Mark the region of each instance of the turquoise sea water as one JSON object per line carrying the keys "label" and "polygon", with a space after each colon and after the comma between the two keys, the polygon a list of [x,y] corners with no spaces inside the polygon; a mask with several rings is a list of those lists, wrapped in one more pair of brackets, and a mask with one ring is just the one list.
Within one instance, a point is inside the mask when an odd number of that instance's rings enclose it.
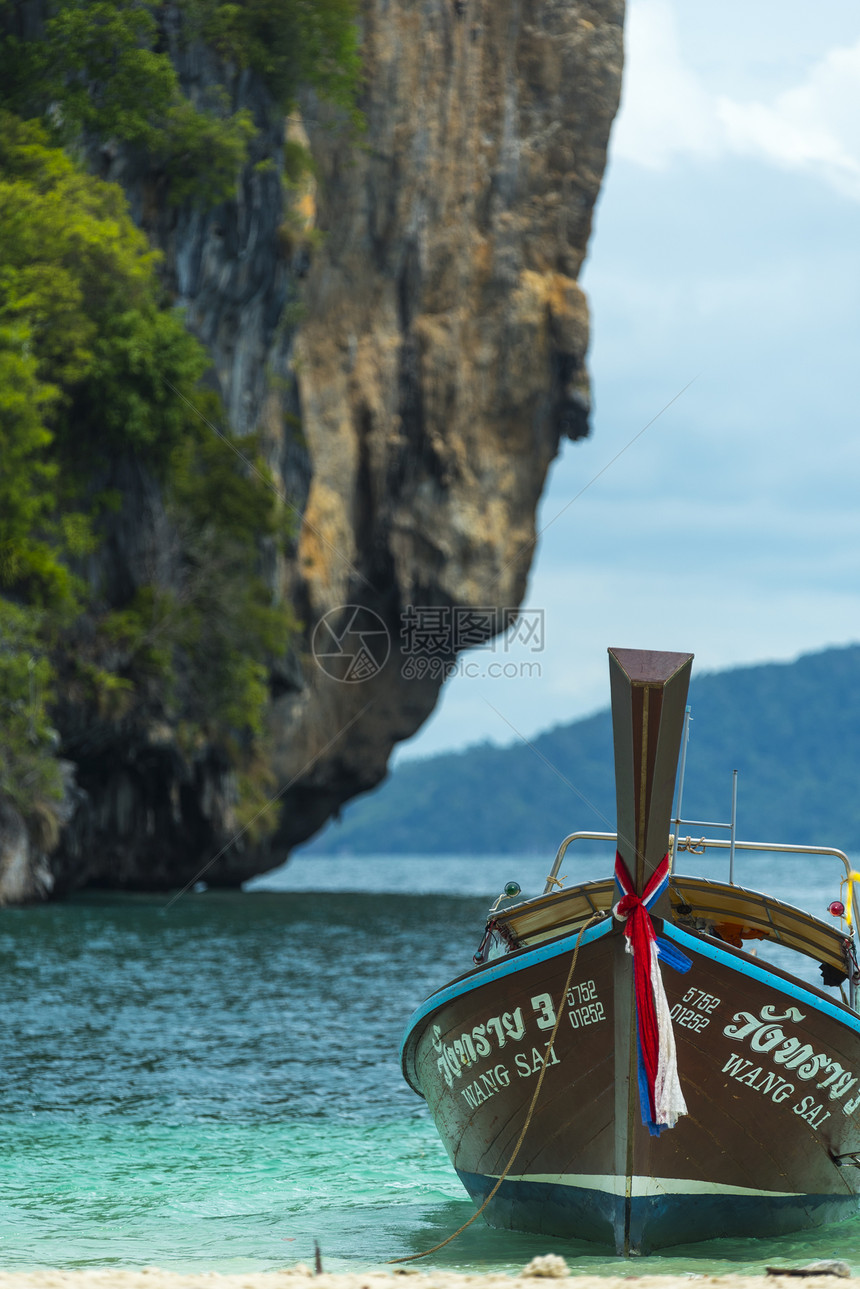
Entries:
{"label": "turquoise sea water", "polygon": [[[91,896],[64,904],[0,912],[0,970],[3,1000],[0,1056],[0,1267],[153,1265],[185,1270],[263,1270],[311,1260],[318,1240],[327,1270],[367,1267],[429,1247],[460,1226],[474,1210],[454,1174],[423,1105],[401,1079],[397,1050],[406,1019],[425,994],[470,965],[491,897],[513,876],[529,895],[542,889],[547,861],[409,859],[301,859],[243,894],[201,893],[167,906],[165,898]],[[716,1241],[647,1259],[648,1273],[737,1271],[837,1256],[860,1268],[860,1219],[810,1233],[767,1241]],[[575,1271],[642,1274],[644,1262],[622,1263],[592,1246],[491,1230],[478,1223],[424,1265],[471,1270],[516,1270],[539,1252],[562,1252]],[[755,859],[762,886],[780,879],[794,902],[819,912],[840,892],[835,867]],[[591,875],[610,869],[601,859]]]}

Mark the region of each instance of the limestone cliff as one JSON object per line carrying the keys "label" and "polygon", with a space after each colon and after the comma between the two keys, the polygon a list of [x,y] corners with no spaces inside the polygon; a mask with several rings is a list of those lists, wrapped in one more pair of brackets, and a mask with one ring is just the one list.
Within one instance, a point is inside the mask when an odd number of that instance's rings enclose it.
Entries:
{"label": "limestone cliff", "polygon": [[[319,225],[326,234],[308,280],[307,315],[296,342],[302,414],[313,471],[300,545],[297,589],[305,620],[313,623],[337,604],[366,604],[382,617],[391,633],[392,653],[384,670],[363,685],[340,685],[309,668],[303,692],[279,703],[281,781],[300,776],[287,794],[278,842],[285,848],[303,839],[349,796],[380,781],[393,743],[412,734],[434,707],[440,682],[401,676],[400,616],[406,605],[519,605],[533,552],[535,508],[560,439],[588,433],[587,307],[576,280],[584,257],[620,87],[622,3],[579,4],[564,0],[425,0],[405,5],[373,0],[365,5],[367,146],[352,154],[320,125],[308,124],[321,178]],[[335,744],[314,766],[303,770],[307,757],[331,738]]]}
{"label": "limestone cliff", "polygon": [[[261,132],[235,201],[206,213],[167,205],[156,175],[137,173],[122,154],[104,145],[94,158],[103,173],[125,185],[135,216],[165,253],[165,272],[191,328],[209,346],[216,380],[236,430],[261,429],[270,465],[298,524],[294,560],[272,560],[269,574],[275,593],[291,598],[304,625],[302,641],[273,670],[271,713],[276,832],[262,847],[235,837],[232,773],[210,753],[189,762],[164,724],[91,733],[66,722],[63,751],[76,773],[75,811],[53,853],[33,856],[28,895],[93,883],[145,890],[194,881],[234,884],[281,861],[351,797],[381,781],[392,747],[417,729],[436,703],[442,672],[408,680],[402,669],[401,626],[408,605],[517,607],[532,557],[536,505],[561,439],[588,433],[587,307],[578,283],[620,88],[624,0],[362,0],[365,135],[359,141],[331,127],[327,111],[309,99],[301,113],[317,169],[316,191],[283,195],[279,178],[284,124],[260,84],[175,39],[173,7],[163,5],[165,29],[186,89],[193,95],[219,77],[236,106],[250,107]],[[158,553],[159,498],[146,481],[138,480],[109,547],[114,575],[136,582]],[[378,651],[382,636],[350,635],[371,645],[366,679],[347,682],[320,666],[313,652],[348,628],[356,608],[363,610],[355,627],[387,632],[387,659]]]}

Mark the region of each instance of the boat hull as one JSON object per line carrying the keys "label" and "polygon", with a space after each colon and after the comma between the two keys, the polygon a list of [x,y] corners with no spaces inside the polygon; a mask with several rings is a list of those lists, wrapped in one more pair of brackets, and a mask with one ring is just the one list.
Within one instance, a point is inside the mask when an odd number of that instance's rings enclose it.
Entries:
{"label": "boat hull", "polygon": [[[505,1181],[482,1215],[489,1226],[613,1246],[617,1254],[647,1254],[664,1247],[724,1237],[772,1237],[856,1216],[858,1209],[855,1195],[815,1195],[782,1196],[765,1193],[721,1194],[712,1187],[705,1194],[680,1191],[637,1194],[655,1180],[656,1188],[684,1185],[677,1180],[634,1178],[633,1193],[629,1199],[622,1193],[610,1194],[604,1189],[528,1181]],[[461,1181],[476,1205],[484,1202],[495,1181],[457,1170]],[[625,1179],[618,1179],[620,1192]]]}
{"label": "boat hull", "polygon": [[[631,961],[616,925],[608,918],[585,934],[542,1086],[519,1155],[483,1215],[494,1226],[594,1241],[624,1254],[728,1235],[775,1235],[853,1216],[858,1210],[860,1167],[845,1157],[860,1151],[860,1019],[819,992],[725,944],[656,919],[655,926],[692,960],[684,975],[663,967],[663,979],[673,1015],[680,1078],[689,1113],[659,1137],[651,1137],[641,1121],[637,1083]],[[472,1199],[482,1204],[508,1164],[526,1119],[574,950],[574,935],[511,954],[469,974],[432,997],[414,1016],[402,1048],[406,1077],[426,1099],[452,1162]]]}

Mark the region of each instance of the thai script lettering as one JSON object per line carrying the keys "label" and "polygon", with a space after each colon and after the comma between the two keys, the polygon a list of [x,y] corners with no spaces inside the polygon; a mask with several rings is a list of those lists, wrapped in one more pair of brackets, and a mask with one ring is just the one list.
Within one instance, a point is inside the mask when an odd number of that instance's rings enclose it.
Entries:
{"label": "thai script lettering", "polygon": [[[805,1018],[804,1013],[792,1006],[780,1012],[770,1005],[762,1006],[759,1017],[747,1012],[736,1013],[731,1024],[724,1027],[723,1034],[735,1042],[748,1042],[752,1051],[766,1054],[774,1064],[792,1072],[797,1078],[806,1081],[816,1080],[818,1089],[827,1089],[830,1100],[840,1100],[858,1083],[858,1077],[826,1052],[816,1052],[814,1046],[784,1028],[785,1022],[801,1023]],[[860,1106],[860,1094],[856,1094],[841,1105],[845,1115],[852,1115]],[[724,1071],[739,1077],[725,1067]]]}
{"label": "thai script lettering", "polygon": [[[437,1055],[436,1064],[449,1088],[468,1071],[471,1079],[472,1066],[491,1060],[509,1044],[521,1043],[532,1026],[541,1031],[553,1030],[557,1020],[556,1008],[551,994],[544,992],[530,997],[533,1018],[524,1006],[489,1018],[460,1033],[444,1038],[441,1026],[433,1024],[430,1035],[433,1048]],[[605,1010],[598,998],[594,979],[571,986],[567,994],[568,1017],[574,1030],[605,1020]],[[538,1048],[533,1048],[531,1057],[523,1056],[523,1065],[517,1057],[517,1071],[523,1077],[534,1072],[534,1053],[538,1052],[540,1061],[544,1058]],[[466,1089],[479,1105],[481,1098],[476,1097],[479,1083],[485,1099],[492,1093],[483,1082],[485,1074],[473,1080]],[[559,1059],[553,1050],[549,1064],[557,1064]]]}
{"label": "thai script lettering", "polygon": [[480,1058],[485,1058],[491,1054],[494,1046],[501,1050],[509,1041],[516,1042],[521,1041],[525,1034],[525,1025],[521,1006],[513,1012],[506,1012],[499,1016],[493,1016],[449,1042],[443,1042],[441,1029],[437,1024],[432,1027],[432,1044],[438,1055],[437,1064],[449,1087],[453,1085],[454,1078],[459,1078],[465,1068],[470,1068]]}

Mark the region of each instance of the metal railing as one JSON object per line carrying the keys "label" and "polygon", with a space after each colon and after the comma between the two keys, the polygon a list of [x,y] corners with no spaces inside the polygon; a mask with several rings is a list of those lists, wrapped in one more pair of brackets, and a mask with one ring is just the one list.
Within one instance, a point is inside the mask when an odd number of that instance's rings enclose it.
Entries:
{"label": "metal railing", "polygon": [[[805,855],[829,856],[840,860],[843,864],[848,891],[846,899],[850,900],[849,932],[856,953],[860,952],[858,933],[860,929],[860,906],[856,887],[860,884],[850,881],[852,867],[846,854],[838,848],[784,843],[750,842],[736,839],[733,826],[675,819],[673,823],[687,826],[732,827],[732,836],[728,839],[687,836],[680,838],[677,831],[669,839],[669,849],[674,852],[672,869],[677,853],[687,851],[692,854],[704,854],[707,849],[729,850],[732,869],[735,851]],[[566,836],[559,846],[552,869],[547,879],[544,894],[562,886],[563,879],[559,879],[558,875],[569,845],[575,841],[584,840],[602,841],[617,844],[617,834],[604,832],[580,831]],[[851,1007],[857,1011],[860,1000],[860,981],[850,980]],[[730,881],[733,886],[733,873],[730,873]]]}

